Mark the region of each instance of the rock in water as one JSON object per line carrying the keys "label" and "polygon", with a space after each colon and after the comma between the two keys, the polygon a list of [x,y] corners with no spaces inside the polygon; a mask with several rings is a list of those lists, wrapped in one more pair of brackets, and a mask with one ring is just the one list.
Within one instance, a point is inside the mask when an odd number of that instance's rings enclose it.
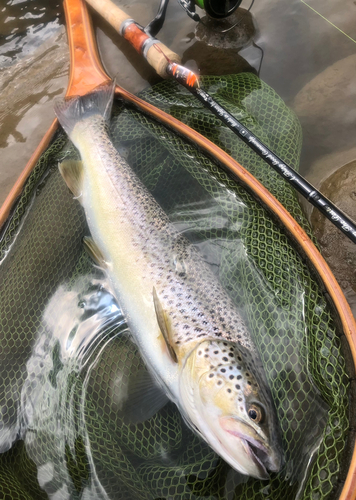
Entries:
{"label": "rock in water", "polygon": [[[354,243],[345,236],[339,230],[316,209],[314,207],[311,217],[311,222],[316,236],[320,244],[322,253],[343,290],[352,310],[354,315],[356,315],[356,247]],[[356,159],[340,168],[328,177],[321,185],[320,191],[352,219],[356,222]]]}

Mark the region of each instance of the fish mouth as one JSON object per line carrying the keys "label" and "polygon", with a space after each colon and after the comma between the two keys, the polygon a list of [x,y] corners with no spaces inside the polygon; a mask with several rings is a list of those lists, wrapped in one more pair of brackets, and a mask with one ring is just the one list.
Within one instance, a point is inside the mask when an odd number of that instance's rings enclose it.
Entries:
{"label": "fish mouth", "polygon": [[237,432],[234,430],[226,429],[228,433],[240,439],[244,449],[247,455],[255,464],[260,473],[261,479],[269,479],[269,475],[266,466],[263,464],[271,462],[270,461],[268,448],[254,438],[250,436],[247,437],[244,433]]}
{"label": "fish mouth", "polygon": [[235,418],[221,418],[220,423],[221,427],[229,434],[237,438],[240,442],[243,450],[248,458],[255,466],[257,474],[260,479],[269,479],[269,473],[266,471],[277,472],[280,470],[282,459],[278,452],[263,443],[258,438],[255,430],[247,423]]}
{"label": "fish mouth", "polygon": [[263,463],[269,462],[268,450],[264,446],[252,439],[247,440],[245,439],[241,439],[242,444],[247,454],[252,460],[255,464],[259,471],[261,479],[269,479],[269,475],[266,467]]}

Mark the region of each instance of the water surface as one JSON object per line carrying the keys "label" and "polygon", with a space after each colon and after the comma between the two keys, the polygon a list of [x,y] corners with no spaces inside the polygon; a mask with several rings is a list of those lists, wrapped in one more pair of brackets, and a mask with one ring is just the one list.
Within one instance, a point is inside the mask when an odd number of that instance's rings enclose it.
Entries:
{"label": "water surface", "polygon": [[[300,171],[317,184],[330,172],[355,158],[354,139],[356,131],[354,105],[356,88],[352,69],[355,63],[356,17],[356,6],[352,0],[307,0],[294,0],[287,3],[281,0],[255,2],[251,10],[256,30],[253,39],[258,48],[251,44],[244,48],[217,49],[197,41],[194,34],[196,23],[188,17],[178,3],[171,0],[165,25],[159,35],[162,41],[182,56],[183,60],[209,74],[221,74],[240,71],[250,67],[259,68],[263,51],[263,58],[260,75],[297,112],[303,126],[304,142]],[[7,0],[0,11],[1,38],[0,43],[0,87],[2,95],[0,110],[1,183],[0,198],[2,202],[54,116],[52,110],[53,98],[64,94],[68,75],[68,61],[65,38],[61,35],[64,18],[61,2],[47,2],[43,0]],[[159,79],[135,51],[96,15],[94,19],[100,50],[105,67],[111,76],[116,76],[118,83],[134,93]],[[126,2],[115,0],[119,5],[143,25],[153,17],[158,4],[157,0]],[[45,64],[38,66],[37,61],[43,57],[49,57]],[[247,9],[251,2],[245,0],[240,6]]]}

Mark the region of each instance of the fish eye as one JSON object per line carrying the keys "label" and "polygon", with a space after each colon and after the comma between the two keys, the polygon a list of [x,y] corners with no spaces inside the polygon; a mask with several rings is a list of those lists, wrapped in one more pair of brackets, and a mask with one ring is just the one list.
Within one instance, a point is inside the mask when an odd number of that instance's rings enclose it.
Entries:
{"label": "fish eye", "polygon": [[263,419],[263,413],[262,409],[259,406],[255,405],[251,405],[248,410],[248,415],[250,419],[256,423],[260,423]]}

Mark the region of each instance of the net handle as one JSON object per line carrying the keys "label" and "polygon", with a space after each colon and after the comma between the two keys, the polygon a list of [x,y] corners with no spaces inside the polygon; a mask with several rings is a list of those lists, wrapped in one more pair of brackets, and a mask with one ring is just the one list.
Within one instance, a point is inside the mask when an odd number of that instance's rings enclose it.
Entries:
{"label": "net handle", "polygon": [[[104,83],[110,79],[103,69],[99,56],[90,17],[84,1],[80,0],[64,0],[64,8],[66,20],[67,32],[70,55],[70,65],[69,80],[67,88],[66,97],[77,95],[83,95],[98,86]],[[6,223],[16,202],[19,197],[28,178],[43,152],[47,149],[58,128],[58,120],[55,118],[50,127],[32,155],[5,200],[0,209],[0,231]]]}
{"label": "net handle", "polygon": [[94,35],[90,16],[84,2],[76,0],[64,0],[64,7],[70,56],[70,71],[66,97],[86,94],[96,87],[106,82],[110,79],[103,69],[97,47]]}

